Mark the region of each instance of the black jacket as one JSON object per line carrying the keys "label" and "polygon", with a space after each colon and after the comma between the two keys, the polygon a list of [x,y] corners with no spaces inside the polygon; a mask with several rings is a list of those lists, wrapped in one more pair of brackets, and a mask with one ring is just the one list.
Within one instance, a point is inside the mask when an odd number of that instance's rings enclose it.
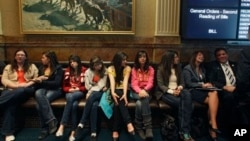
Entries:
{"label": "black jacket", "polygon": [[250,48],[246,48],[248,49],[245,49],[241,51],[239,60],[236,74],[236,89],[237,89],[239,93],[245,93],[249,92],[250,94]]}
{"label": "black jacket", "polygon": [[[212,84],[218,88],[222,89],[226,84],[226,79],[223,69],[218,61],[213,61],[209,63],[207,67],[207,77],[208,81],[212,83]],[[236,78],[236,76],[237,64],[235,62],[229,61],[228,61],[231,68]]]}
{"label": "black jacket", "polygon": [[[47,80],[42,81],[41,83],[37,83],[37,87],[36,87],[37,89],[41,88],[50,89],[58,89],[62,87],[63,71],[62,67],[60,66],[62,65],[57,65],[55,71],[53,72],[52,73]],[[42,65],[39,69],[39,76],[44,75],[43,67]]]}

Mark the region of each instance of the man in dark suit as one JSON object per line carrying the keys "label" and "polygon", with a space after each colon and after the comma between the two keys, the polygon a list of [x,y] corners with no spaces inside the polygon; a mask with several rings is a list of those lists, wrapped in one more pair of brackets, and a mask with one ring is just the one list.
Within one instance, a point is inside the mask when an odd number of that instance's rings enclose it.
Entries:
{"label": "man in dark suit", "polygon": [[241,124],[246,124],[250,125],[250,48],[246,48],[241,51],[236,75],[237,79],[236,87],[238,95],[239,103],[238,109],[240,112],[242,119],[240,120],[241,122]]}
{"label": "man in dark suit", "polygon": [[221,89],[221,91],[218,91],[219,100],[220,106],[219,104],[218,119],[218,124],[221,131],[227,135],[229,126],[232,121],[231,120],[233,108],[236,106],[237,102],[235,99],[236,91],[235,92],[236,86],[236,63],[232,61],[229,61],[228,51],[224,48],[218,48],[214,51],[214,55],[216,59],[215,61],[210,62],[207,68],[207,75],[209,82],[210,82],[216,87]]}

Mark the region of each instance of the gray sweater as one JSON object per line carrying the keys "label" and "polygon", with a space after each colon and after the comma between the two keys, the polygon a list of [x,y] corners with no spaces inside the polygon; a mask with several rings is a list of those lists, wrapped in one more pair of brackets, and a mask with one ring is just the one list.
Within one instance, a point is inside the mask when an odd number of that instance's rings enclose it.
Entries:
{"label": "gray sweater", "polygon": [[99,78],[101,79],[96,83],[95,83],[92,81],[94,76],[94,72],[89,68],[88,68],[85,73],[85,86],[88,91],[99,91],[106,86],[107,80],[107,74],[106,72],[103,78]]}

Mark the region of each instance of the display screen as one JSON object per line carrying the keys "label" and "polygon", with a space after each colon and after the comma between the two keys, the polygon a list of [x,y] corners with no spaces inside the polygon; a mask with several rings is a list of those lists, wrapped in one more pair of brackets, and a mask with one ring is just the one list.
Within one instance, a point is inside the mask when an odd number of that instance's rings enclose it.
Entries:
{"label": "display screen", "polygon": [[248,28],[250,24],[250,0],[185,0],[182,4],[182,10],[181,31],[181,35],[183,39],[213,39],[242,40],[248,40]]}

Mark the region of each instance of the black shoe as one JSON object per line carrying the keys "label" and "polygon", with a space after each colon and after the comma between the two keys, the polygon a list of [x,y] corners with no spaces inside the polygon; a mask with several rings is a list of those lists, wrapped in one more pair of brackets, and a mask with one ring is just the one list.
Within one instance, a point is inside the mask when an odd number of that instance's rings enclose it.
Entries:
{"label": "black shoe", "polygon": [[96,136],[91,136],[91,141],[96,141]]}
{"label": "black shoe", "polygon": [[40,140],[44,139],[45,138],[49,135],[49,132],[46,130],[42,130],[39,135],[38,138]]}
{"label": "black shoe", "polygon": [[[221,134],[221,132],[219,129],[215,129],[211,127],[210,126],[209,133],[210,131],[210,137],[211,141],[218,141],[218,136],[217,138],[218,134]],[[217,135],[214,137],[212,137],[211,134],[213,134],[214,133]]]}
{"label": "black shoe", "polygon": [[75,134],[75,138],[78,138],[76,139],[81,138],[79,137],[83,134],[84,128],[85,127],[82,127],[78,126],[76,129]]}
{"label": "black shoe", "polygon": [[56,119],[53,120],[48,123],[49,129],[49,134],[54,134],[52,133],[56,132],[57,128],[57,125],[58,123]]}
{"label": "black shoe", "polygon": [[119,141],[119,137],[113,137],[113,141]]}

